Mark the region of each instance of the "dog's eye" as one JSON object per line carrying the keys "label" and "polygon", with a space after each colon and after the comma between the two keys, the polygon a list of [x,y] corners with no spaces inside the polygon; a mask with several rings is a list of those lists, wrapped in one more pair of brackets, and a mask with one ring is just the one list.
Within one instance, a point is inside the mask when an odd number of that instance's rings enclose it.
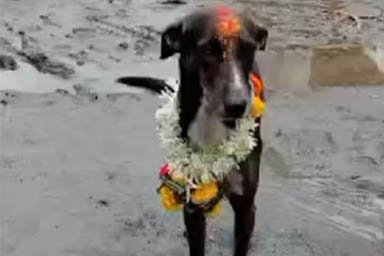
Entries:
{"label": "dog's eye", "polygon": [[204,53],[207,55],[213,55],[213,50],[211,46],[207,46],[205,49]]}
{"label": "dog's eye", "polygon": [[204,54],[207,56],[212,56],[217,55],[215,51],[212,47],[213,46],[207,46],[205,49]]}
{"label": "dog's eye", "polygon": [[215,40],[216,41],[212,41],[206,45],[205,44],[204,51],[204,55],[214,57],[219,57],[223,55],[223,51],[221,47],[220,43]]}

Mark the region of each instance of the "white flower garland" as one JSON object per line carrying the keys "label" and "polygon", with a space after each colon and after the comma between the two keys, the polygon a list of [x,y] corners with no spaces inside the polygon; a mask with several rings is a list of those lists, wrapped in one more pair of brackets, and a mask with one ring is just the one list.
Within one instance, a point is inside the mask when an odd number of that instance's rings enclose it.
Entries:
{"label": "white flower garland", "polygon": [[228,139],[217,145],[208,145],[198,149],[194,149],[188,146],[179,135],[181,131],[179,124],[179,113],[177,92],[173,93],[169,93],[168,102],[159,108],[156,113],[157,127],[158,133],[163,147],[167,152],[168,162],[172,170],[177,170],[181,172],[191,181],[196,184],[205,184],[215,180],[222,181],[227,174],[235,168],[238,168],[238,163],[244,160],[250,154],[252,150],[258,144],[252,134],[258,125],[251,116],[245,117],[240,120],[236,128]]}

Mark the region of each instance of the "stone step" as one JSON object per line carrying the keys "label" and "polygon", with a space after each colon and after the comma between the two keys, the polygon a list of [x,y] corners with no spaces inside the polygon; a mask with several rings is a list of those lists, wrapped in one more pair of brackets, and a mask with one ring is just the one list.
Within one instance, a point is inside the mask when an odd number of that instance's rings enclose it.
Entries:
{"label": "stone step", "polygon": [[314,48],[312,51],[310,74],[310,84],[316,86],[370,85],[384,85],[384,51],[377,47],[370,47],[362,45],[329,45]]}
{"label": "stone step", "polygon": [[268,51],[258,53],[257,59],[262,74],[266,83],[267,88],[274,89],[281,91],[299,92],[309,90],[313,87],[322,86],[355,86],[378,85],[384,85],[384,50],[378,47],[372,47],[361,45],[329,45],[325,46],[320,46],[304,51],[289,50],[277,52]]}

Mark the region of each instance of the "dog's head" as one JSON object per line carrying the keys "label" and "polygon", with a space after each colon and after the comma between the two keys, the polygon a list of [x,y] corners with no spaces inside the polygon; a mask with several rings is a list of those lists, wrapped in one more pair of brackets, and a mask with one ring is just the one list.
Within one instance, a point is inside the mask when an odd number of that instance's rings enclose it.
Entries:
{"label": "dog's head", "polygon": [[[219,115],[224,120],[234,120],[242,117],[250,107],[253,95],[253,90],[250,81],[250,74],[255,68],[254,58],[256,50],[265,50],[268,31],[254,23],[250,16],[238,13],[227,8],[217,8],[194,13],[185,17],[167,28],[162,35],[161,55],[162,59],[168,58],[176,53],[180,54],[179,64],[180,68],[181,101],[188,99],[190,106],[190,112],[194,112],[193,106],[204,105],[205,111]],[[200,97],[200,102],[194,102],[190,98],[198,93]]]}

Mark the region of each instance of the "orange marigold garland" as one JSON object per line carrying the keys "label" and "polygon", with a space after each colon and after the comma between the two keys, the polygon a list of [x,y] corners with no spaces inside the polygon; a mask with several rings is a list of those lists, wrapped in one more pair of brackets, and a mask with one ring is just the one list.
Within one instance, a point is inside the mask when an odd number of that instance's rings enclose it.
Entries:
{"label": "orange marigold garland", "polygon": [[255,73],[251,73],[250,78],[251,81],[254,88],[254,96],[252,110],[252,116],[255,118],[262,116],[265,110],[264,88],[264,84],[262,79],[259,74]]}
{"label": "orange marigold garland", "polygon": [[182,209],[184,205],[179,197],[176,192],[167,186],[165,185],[164,185],[160,187],[159,192],[159,193],[161,197],[164,208],[169,211],[177,211]]}
{"label": "orange marigold garland", "polygon": [[195,204],[199,205],[200,204],[205,204],[207,203],[218,196],[219,196],[218,182],[212,182],[211,183],[202,185],[202,186],[194,190],[191,196],[191,201]]}
{"label": "orange marigold garland", "polygon": [[[159,189],[158,193],[159,192],[163,206],[166,210],[171,211],[176,211],[180,210],[184,207],[185,203],[185,196],[186,190],[184,186],[187,184],[187,180],[181,172],[175,171],[170,169],[169,164],[166,164],[161,168],[160,173],[160,178],[162,179],[163,183]],[[206,216],[213,217],[219,215],[221,212],[221,196],[219,192],[219,186],[217,182],[213,182],[211,183],[202,185],[193,189],[192,193],[191,198],[192,203],[196,205],[209,205],[209,203],[216,199],[218,202],[212,205],[206,212]],[[177,173],[177,176],[174,174]]]}

